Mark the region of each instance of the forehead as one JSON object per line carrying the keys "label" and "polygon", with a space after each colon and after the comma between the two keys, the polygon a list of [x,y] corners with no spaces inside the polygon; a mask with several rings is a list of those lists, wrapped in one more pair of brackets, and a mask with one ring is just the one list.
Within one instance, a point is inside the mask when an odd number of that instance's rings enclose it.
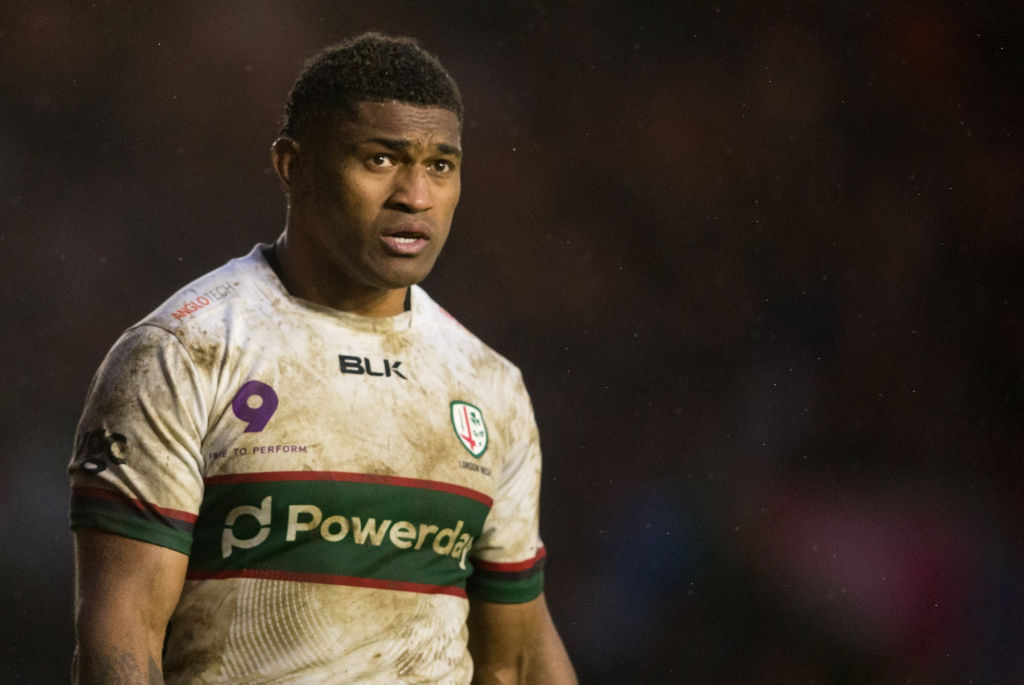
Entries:
{"label": "forehead", "polygon": [[375,139],[400,141],[432,148],[439,146],[460,147],[461,129],[457,115],[452,111],[439,107],[416,106],[394,101],[362,102],[358,104],[355,118],[340,121],[334,129],[338,142],[349,145]]}

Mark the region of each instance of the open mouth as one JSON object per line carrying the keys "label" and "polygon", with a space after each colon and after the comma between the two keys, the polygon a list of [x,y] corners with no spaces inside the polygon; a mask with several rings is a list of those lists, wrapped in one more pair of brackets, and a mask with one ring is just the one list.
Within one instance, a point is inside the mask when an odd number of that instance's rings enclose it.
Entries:
{"label": "open mouth", "polygon": [[429,238],[426,234],[417,232],[401,232],[382,236],[382,240],[385,245],[392,253],[403,256],[412,256],[417,254],[423,250],[429,242]]}

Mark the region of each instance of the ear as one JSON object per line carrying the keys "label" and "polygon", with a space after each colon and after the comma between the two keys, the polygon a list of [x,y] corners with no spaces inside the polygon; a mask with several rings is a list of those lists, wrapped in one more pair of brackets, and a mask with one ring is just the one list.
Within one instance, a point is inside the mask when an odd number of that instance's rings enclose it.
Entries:
{"label": "ear", "polygon": [[271,161],[276,173],[279,178],[286,193],[290,196],[300,195],[308,188],[310,180],[309,160],[303,155],[300,143],[289,137],[281,136],[273,144],[271,150]]}

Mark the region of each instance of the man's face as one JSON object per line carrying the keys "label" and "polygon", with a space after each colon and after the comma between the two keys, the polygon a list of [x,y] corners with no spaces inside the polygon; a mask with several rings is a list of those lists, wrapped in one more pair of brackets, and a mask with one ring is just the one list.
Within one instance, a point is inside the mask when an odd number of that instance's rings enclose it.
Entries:
{"label": "man's face", "polygon": [[461,141],[459,120],[453,112],[439,107],[419,107],[391,101],[360,103],[356,120],[333,123],[324,141],[315,149],[306,151],[313,157],[310,193],[302,200],[308,202],[307,225],[310,235],[331,277],[360,292],[391,290],[418,283],[428,275],[447,238],[460,193]]}

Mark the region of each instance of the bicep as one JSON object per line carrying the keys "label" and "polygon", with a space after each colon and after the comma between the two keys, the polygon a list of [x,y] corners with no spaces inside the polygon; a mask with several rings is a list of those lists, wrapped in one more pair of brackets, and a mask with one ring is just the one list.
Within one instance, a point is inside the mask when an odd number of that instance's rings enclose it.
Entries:
{"label": "bicep", "polygon": [[[141,674],[148,674],[154,666],[159,668],[166,626],[180,596],[189,557],[171,549],[89,528],[80,528],[75,531],[76,553],[76,604],[75,608],[76,670],[83,682],[92,682],[90,675],[113,669],[127,673],[137,668]],[[151,682],[150,676],[144,675],[138,682]]]}

